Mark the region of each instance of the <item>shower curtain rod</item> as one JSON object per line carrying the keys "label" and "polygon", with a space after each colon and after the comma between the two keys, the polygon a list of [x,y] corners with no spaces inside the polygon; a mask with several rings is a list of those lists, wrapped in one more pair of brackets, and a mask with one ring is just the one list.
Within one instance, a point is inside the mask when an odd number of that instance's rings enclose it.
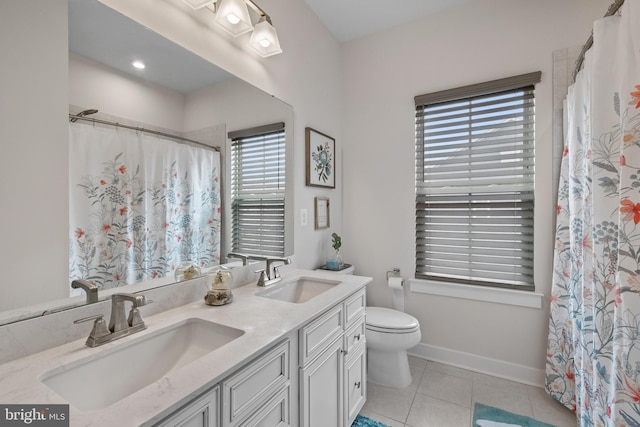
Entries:
{"label": "shower curtain rod", "polygon": [[182,137],[163,132],[157,131],[152,130],[140,127],[126,125],[115,122],[76,115],[69,114],[69,119],[88,121],[94,123],[109,125],[142,132],[149,133],[155,135],[166,137],[177,140],[179,142],[185,142],[197,145],[206,148],[214,150],[219,152],[221,147],[215,146],[211,146],[197,141]]}
{"label": "shower curtain rod", "polygon": [[[573,75],[573,81],[575,83],[576,77],[582,66],[585,56],[586,52],[592,47],[593,43],[593,30],[587,40],[587,41],[583,46],[578,58],[576,62],[576,66]],[[605,17],[614,15],[620,8],[624,3],[625,0],[616,0],[609,8],[607,12],[604,16]]]}

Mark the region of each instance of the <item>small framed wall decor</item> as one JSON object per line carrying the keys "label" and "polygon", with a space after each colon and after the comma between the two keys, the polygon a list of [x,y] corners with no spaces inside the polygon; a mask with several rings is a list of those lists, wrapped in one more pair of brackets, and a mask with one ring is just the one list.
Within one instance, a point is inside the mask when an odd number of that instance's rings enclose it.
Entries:
{"label": "small framed wall decor", "polygon": [[315,197],[315,228],[316,230],[329,228],[330,224],[330,207],[329,198],[323,197]]}
{"label": "small framed wall decor", "polygon": [[335,188],[335,139],[311,128],[305,128],[306,152],[306,185],[329,188]]}

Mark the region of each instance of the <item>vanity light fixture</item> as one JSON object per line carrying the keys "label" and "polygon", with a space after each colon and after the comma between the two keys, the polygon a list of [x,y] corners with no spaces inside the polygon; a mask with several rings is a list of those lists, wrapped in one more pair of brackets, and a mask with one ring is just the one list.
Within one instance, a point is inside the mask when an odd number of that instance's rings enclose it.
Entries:
{"label": "vanity light fixture", "polygon": [[[201,9],[205,7],[216,15],[214,19],[216,23],[227,32],[236,37],[240,36],[253,30],[249,43],[253,50],[263,57],[268,57],[282,52],[276,31],[272,24],[271,19],[264,11],[251,0],[182,0],[195,10]],[[258,23],[253,27],[248,7],[252,9],[259,17]]]}

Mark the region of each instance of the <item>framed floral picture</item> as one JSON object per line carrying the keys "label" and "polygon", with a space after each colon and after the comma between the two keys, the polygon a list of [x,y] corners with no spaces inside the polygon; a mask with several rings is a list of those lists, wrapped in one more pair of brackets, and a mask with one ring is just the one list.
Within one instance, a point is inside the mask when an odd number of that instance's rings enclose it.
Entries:
{"label": "framed floral picture", "polygon": [[329,188],[335,188],[335,139],[311,128],[307,127],[305,130],[306,150],[306,185]]}

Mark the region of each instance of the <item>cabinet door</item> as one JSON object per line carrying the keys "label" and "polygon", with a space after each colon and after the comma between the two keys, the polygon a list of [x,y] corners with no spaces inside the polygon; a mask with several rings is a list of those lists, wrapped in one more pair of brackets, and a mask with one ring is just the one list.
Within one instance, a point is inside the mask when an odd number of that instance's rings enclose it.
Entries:
{"label": "cabinet door", "polygon": [[155,425],[159,427],[219,427],[219,386],[216,387],[174,414],[167,419]]}
{"label": "cabinet door", "polygon": [[366,400],[366,355],[364,342],[353,353],[348,356],[345,365],[345,379],[344,383],[345,391],[345,426],[350,426],[364,405]]}
{"label": "cabinet door", "polygon": [[311,363],[300,370],[300,414],[302,427],[342,427],[344,422],[343,411],[343,365],[344,361],[342,341],[342,337],[335,341]]}

